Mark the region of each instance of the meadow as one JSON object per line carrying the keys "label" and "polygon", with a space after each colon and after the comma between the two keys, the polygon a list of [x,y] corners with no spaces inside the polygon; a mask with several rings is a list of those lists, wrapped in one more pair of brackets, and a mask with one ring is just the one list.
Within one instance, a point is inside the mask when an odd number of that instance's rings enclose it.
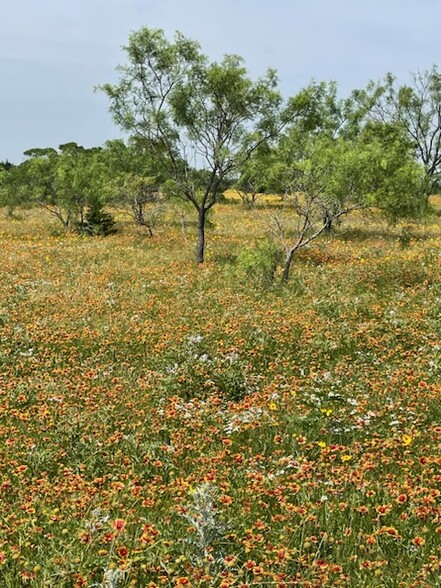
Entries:
{"label": "meadow", "polygon": [[269,282],[261,252],[267,230],[264,210],[251,211],[230,202],[216,206],[208,236],[207,261],[201,268],[194,265],[194,228],[167,221],[151,238],[125,223],[119,233],[102,239],[60,234],[43,213],[33,209],[15,221],[0,212],[0,498],[0,585],[5,588],[29,587],[109,588],[293,586],[304,587],[439,587],[441,532],[441,232],[437,216],[423,225],[390,227],[377,219],[357,217],[297,254],[289,283]]}

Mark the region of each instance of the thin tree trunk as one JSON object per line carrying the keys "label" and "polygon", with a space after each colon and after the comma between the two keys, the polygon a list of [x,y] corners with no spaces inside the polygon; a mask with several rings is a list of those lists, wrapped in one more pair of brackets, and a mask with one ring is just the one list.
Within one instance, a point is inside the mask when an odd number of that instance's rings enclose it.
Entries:
{"label": "thin tree trunk", "polygon": [[282,282],[287,282],[289,277],[290,269],[295,250],[296,249],[290,249],[286,256],[285,261],[282,277]]}
{"label": "thin tree trunk", "polygon": [[66,219],[63,218],[61,213],[59,216],[60,219],[63,224],[65,234],[66,233],[68,233],[70,228],[71,220],[71,215],[70,211],[68,211],[66,217]]}
{"label": "thin tree trunk", "polygon": [[198,217],[197,235],[196,256],[196,263],[200,264],[204,263],[205,243],[205,229],[206,211],[203,207],[199,210]]}
{"label": "thin tree trunk", "polygon": [[327,233],[331,233],[333,225],[333,220],[327,211],[326,213],[325,211],[323,218],[324,231]]}

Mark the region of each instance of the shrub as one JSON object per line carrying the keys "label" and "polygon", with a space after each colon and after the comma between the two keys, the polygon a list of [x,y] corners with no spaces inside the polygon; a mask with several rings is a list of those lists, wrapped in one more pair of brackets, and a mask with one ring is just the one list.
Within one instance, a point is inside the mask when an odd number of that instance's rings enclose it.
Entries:
{"label": "shrub", "polygon": [[84,221],[77,222],[77,230],[81,233],[93,236],[106,236],[116,232],[116,228],[114,219],[112,215],[104,211],[100,203],[93,203],[89,208],[84,218]]}
{"label": "shrub", "polygon": [[261,244],[256,246],[251,249],[246,249],[241,252],[238,257],[238,269],[242,271],[262,286],[267,286],[273,282],[278,267],[282,259],[282,253],[280,248],[273,242],[268,239]]}

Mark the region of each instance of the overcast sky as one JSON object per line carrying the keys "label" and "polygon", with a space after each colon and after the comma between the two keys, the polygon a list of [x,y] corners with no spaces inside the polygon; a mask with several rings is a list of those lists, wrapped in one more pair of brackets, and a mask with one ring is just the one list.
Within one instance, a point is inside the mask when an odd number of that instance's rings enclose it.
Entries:
{"label": "overcast sky", "polygon": [[228,52],[243,56],[253,78],[263,74],[269,66],[278,70],[281,89],[285,96],[293,95],[312,80],[337,80],[343,95],[390,71],[403,81],[407,81],[411,72],[427,69],[441,61],[441,0],[0,0],[0,160],[21,162],[23,151],[32,147],[55,147],[71,140],[88,147],[100,145],[108,139],[121,136],[119,129],[113,125],[108,109],[107,97],[93,91],[95,85],[117,81],[116,65],[126,60],[122,49],[130,32],[144,26],[162,28],[170,36],[177,30],[199,42],[204,53],[216,60]]}

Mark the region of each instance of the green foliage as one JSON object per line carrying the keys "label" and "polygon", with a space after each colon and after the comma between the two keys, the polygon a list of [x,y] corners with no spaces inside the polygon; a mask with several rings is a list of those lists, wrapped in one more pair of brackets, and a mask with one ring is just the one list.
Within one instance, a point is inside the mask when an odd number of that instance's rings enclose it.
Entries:
{"label": "green foliage", "polygon": [[273,283],[277,270],[282,260],[282,252],[280,246],[268,239],[258,244],[253,247],[244,249],[239,253],[237,260],[237,269],[256,284],[262,287],[267,287]]}
{"label": "green foliage", "polygon": [[86,213],[83,221],[77,221],[76,228],[80,233],[92,236],[107,236],[116,232],[115,220],[111,214],[103,210],[102,206],[99,201],[91,204]]}
{"label": "green foliage", "polygon": [[276,89],[276,77],[273,71],[268,72],[267,76],[254,82],[249,77],[242,58],[229,54],[219,63],[210,63],[200,51],[198,44],[177,32],[173,41],[169,41],[161,30],[144,28],[131,34],[126,51],[130,63],[119,68],[121,78],[118,86],[104,85],[101,89],[110,97],[111,111],[117,124],[134,136],[141,137],[150,145],[156,161],[178,188],[180,197],[188,200],[198,211],[198,229],[197,262],[204,260],[206,212],[214,206],[227,181],[265,140],[275,135],[282,121],[280,117],[281,96]]}
{"label": "green foliage", "polygon": [[234,187],[239,194],[244,204],[250,208],[254,207],[259,196],[264,193],[274,193],[281,192],[279,169],[278,161],[274,149],[265,143],[255,150],[247,160],[239,168],[239,175],[237,179],[234,183]]}
{"label": "green foliage", "polygon": [[338,100],[335,85],[313,87],[309,96],[312,106],[289,127],[280,140],[275,153],[273,169],[278,176],[278,183],[284,187],[286,207],[293,209],[294,215],[274,215],[274,229],[286,251],[286,260],[282,278],[287,281],[294,254],[326,232],[330,233],[336,222],[355,210],[376,208],[382,211],[392,223],[402,218],[413,218],[422,216],[427,208],[424,194],[427,185],[423,167],[415,161],[407,137],[397,125],[366,122],[365,114],[353,96],[346,101]]}
{"label": "green foliage", "polygon": [[31,205],[31,197],[29,188],[24,180],[24,170],[23,165],[19,166],[15,166],[7,162],[0,164],[0,206],[6,206],[9,218],[16,218],[16,210],[26,208]]}
{"label": "green foliage", "polygon": [[0,170],[8,171],[13,167],[14,167],[12,163],[7,160],[3,161],[0,161]]}
{"label": "green foliage", "polygon": [[411,152],[408,139],[398,127],[388,124],[368,123],[360,136],[360,146],[366,154],[366,168],[370,177],[369,184],[365,184],[364,190],[367,204],[375,206],[382,210],[389,219],[394,222],[402,218],[420,218],[427,213],[427,202],[425,196],[427,189],[427,178],[423,166],[416,161]]}
{"label": "green foliage", "polygon": [[216,354],[210,343],[200,336],[193,336],[178,349],[170,349],[168,353],[164,355],[163,372],[163,392],[168,396],[176,394],[186,400],[195,398],[202,399],[214,394],[219,394],[228,401],[239,401],[249,394],[256,390],[256,380],[245,358],[241,358],[235,354]]}
{"label": "green foliage", "polygon": [[438,185],[441,174],[441,118],[440,114],[441,96],[441,74],[435,65],[429,70],[412,74],[412,84],[399,86],[396,79],[391,73],[387,74],[383,80],[377,83],[371,82],[366,89],[355,93],[358,103],[367,108],[369,119],[381,124],[394,127],[404,134],[415,159],[421,163],[424,169],[426,177],[426,183],[424,195],[425,202]]}
{"label": "green foliage", "polygon": [[[102,188],[105,177],[105,167],[102,160],[100,148],[86,149],[72,142],[60,146],[58,152],[53,149],[32,149],[25,152],[27,159],[22,165],[25,173],[23,181],[31,192],[34,202],[43,207],[60,221],[66,231],[78,223],[83,223],[87,207],[93,207],[103,192]],[[101,205],[105,204],[100,199]]]}

